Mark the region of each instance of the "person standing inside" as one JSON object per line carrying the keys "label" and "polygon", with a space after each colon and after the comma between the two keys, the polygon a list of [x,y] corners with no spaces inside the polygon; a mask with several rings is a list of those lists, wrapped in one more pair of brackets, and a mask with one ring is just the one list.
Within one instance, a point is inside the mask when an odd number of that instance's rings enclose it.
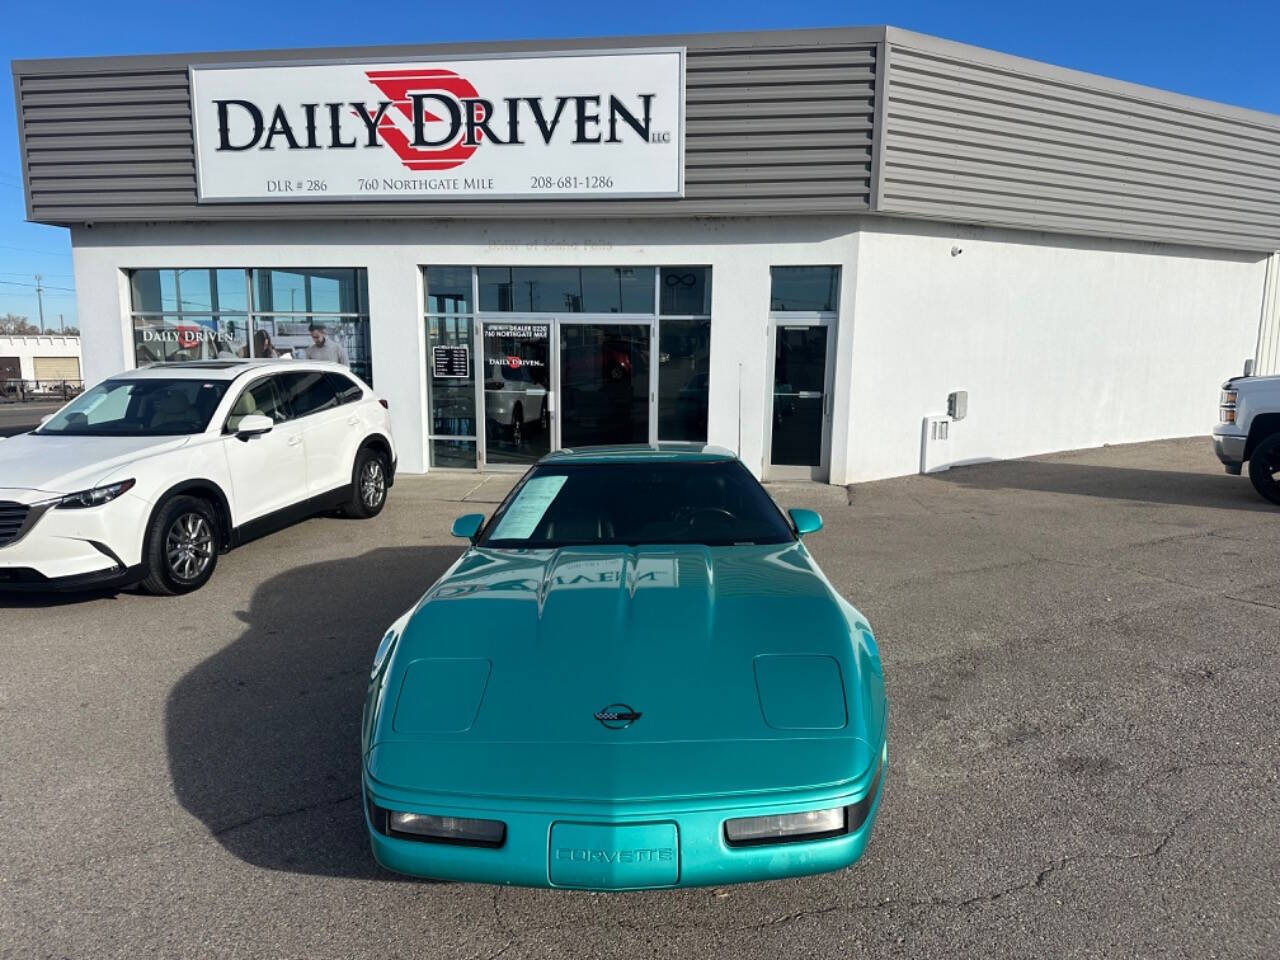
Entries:
{"label": "person standing inside", "polygon": [[336,362],[344,366],[350,366],[346,351],[340,343],[327,337],[327,329],[324,324],[313,323],[308,327],[312,341],[312,346],[305,349],[307,359],[312,360]]}

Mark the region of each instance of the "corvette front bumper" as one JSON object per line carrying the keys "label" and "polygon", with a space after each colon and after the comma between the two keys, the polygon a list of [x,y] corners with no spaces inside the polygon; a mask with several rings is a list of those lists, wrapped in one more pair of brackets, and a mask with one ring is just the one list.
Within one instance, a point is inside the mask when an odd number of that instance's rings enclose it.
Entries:
{"label": "corvette front bumper", "polygon": [[[382,790],[365,775],[365,820],[376,861],[395,872],[434,879],[577,889],[620,890],[729,884],[827,872],[844,868],[859,859],[870,837],[887,773],[887,746],[882,746],[878,761],[857,786],[826,792],[809,790],[739,803],[692,801],[680,804],[640,803],[597,804],[567,803],[552,811],[545,801],[506,801],[500,808],[487,801],[437,803]],[[727,843],[724,824],[729,819],[801,812],[844,805],[849,811],[848,831],[837,836],[740,846]],[[391,836],[373,822],[379,810],[397,810],[466,818],[496,819],[506,823],[506,836],[500,847],[422,841]]]}

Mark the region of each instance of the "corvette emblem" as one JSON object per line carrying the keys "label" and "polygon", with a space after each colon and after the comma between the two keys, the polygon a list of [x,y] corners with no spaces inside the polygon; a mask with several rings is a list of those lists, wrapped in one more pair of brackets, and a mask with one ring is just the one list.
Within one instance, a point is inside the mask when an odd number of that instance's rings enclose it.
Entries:
{"label": "corvette emblem", "polygon": [[627,728],[640,718],[642,714],[634,710],[628,704],[616,703],[610,705],[595,713],[595,717],[605,728],[618,730]]}

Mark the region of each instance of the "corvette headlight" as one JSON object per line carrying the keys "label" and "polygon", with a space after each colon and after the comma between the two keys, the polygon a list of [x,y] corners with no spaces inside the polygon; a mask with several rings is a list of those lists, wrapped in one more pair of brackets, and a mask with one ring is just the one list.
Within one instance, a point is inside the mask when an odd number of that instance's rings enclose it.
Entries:
{"label": "corvette headlight", "polygon": [[135,480],[129,479],[108,485],[74,493],[63,497],[57,503],[57,508],[64,509],[80,509],[98,506],[109,502],[117,498],[135,485]]}
{"label": "corvette headlight", "polygon": [[387,828],[389,833],[407,835],[412,839],[489,846],[500,846],[505,838],[505,824],[501,821],[453,817],[395,811],[387,811]]}
{"label": "corvette headlight", "polygon": [[732,819],[725,822],[726,838],[730,844],[755,844],[819,838],[844,833],[846,824],[845,807],[834,807],[793,814],[771,815]]}

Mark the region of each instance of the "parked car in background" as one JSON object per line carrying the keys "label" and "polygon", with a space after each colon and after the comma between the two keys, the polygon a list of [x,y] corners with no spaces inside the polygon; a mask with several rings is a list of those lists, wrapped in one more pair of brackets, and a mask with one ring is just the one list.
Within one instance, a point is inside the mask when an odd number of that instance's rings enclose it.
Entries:
{"label": "parked car in background", "polygon": [[511,357],[507,362],[491,364],[484,380],[486,428],[490,435],[504,437],[516,448],[522,447],[527,429],[545,433],[549,427],[549,411],[548,392],[544,384],[537,379],[529,366],[521,363],[519,357]]}
{"label": "parked car in background", "polygon": [[366,822],[376,860],[393,871],[440,879],[608,890],[725,884],[842,869],[862,856],[879,805],[887,762],[887,704],[877,647],[867,620],[834,590],[800,539],[822,527],[817,513],[798,509],[785,516],[733,452],[690,443],[552,452],[528,472],[492,517],[460,516],[452,531],[471,545],[426,596],[385,632],[375,655],[364,713],[362,761]]}
{"label": "parked car in background", "polygon": [[1213,445],[1216,454],[1229,474],[1240,475],[1246,461],[1251,482],[1259,494],[1273,503],[1280,504],[1280,376],[1245,376],[1229,379],[1222,387],[1219,423],[1213,430]]}
{"label": "parked car in background", "polygon": [[352,517],[370,518],[380,512],[395,474],[396,457],[386,404],[365,384],[334,363],[227,360],[156,365],[112,377],[79,396],[31,432],[0,443],[0,589],[115,587],[138,583],[157,595],[184,593],[200,588],[212,575],[220,553],[257,534],[320,511],[339,508]]}

